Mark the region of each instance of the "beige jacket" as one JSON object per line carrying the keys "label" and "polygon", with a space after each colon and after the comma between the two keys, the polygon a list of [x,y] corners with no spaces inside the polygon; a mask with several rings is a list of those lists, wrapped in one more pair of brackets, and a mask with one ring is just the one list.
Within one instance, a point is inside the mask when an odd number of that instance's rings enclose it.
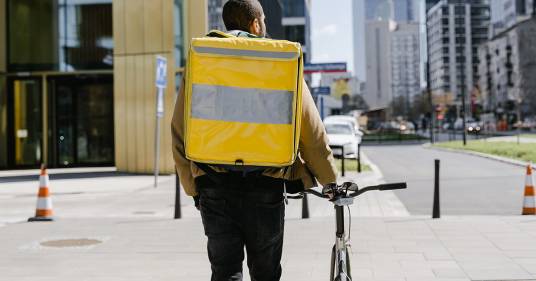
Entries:
{"label": "beige jacket", "polygon": [[[283,178],[289,180],[301,180],[305,188],[310,188],[317,185],[316,180],[321,184],[325,184],[335,182],[337,173],[332,152],[329,146],[325,129],[307,85],[303,82],[302,118],[299,148],[299,157],[289,169],[273,168],[268,169],[262,174],[276,178]],[[194,163],[186,158],[184,144],[184,80],[179,91],[172,120],[172,144],[173,154],[177,171],[182,185],[185,191],[189,196],[193,196],[197,195],[194,179],[204,174]]]}

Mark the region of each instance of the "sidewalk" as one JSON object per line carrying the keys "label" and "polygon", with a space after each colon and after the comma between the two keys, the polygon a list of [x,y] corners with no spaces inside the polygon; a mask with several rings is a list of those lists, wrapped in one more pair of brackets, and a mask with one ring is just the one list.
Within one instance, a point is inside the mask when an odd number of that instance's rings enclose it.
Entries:
{"label": "sidewalk", "polygon": [[[163,219],[98,219],[65,219],[50,223],[23,223],[10,225],[0,229],[0,280],[64,281],[79,280],[101,281],[106,280],[185,280],[194,281],[209,280],[210,271],[206,253],[206,243],[200,220],[192,218],[179,220]],[[449,217],[436,220],[420,217],[394,218],[354,218],[352,225],[353,252],[351,257],[354,280],[455,281],[468,280],[524,280],[536,278],[536,217]],[[329,256],[334,233],[334,224],[331,218],[317,218],[308,220],[286,219],[282,280],[327,280],[329,272]],[[58,242],[58,247],[44,247],[40,243],[60,239],[94,239],[101,242],[93,246],[77,247],[60,247],[65,245]]]}
{"label": "sidewalk", "polygon": [[[210,269],[206,252],[206,242],[198,212],[189,197],[181,195],[183,219],[173,220],[175,185],[174,175],[159,177],[159,188],[153,188],[153,177],[106,172],[98,178],[62,178],[51,181],[51,188],[57,221],[49,223],[25,223],[26,219],[34,214],[38,184],[36,180],[2,180],[0,186],[0,280],[54,281],[155,280],[210,280]],[[435,221],[427,217],[410,216],[393,191],[367,193],[352,206],[352,272],[354,280],[365,281],[461,281],[484,280],[536,280],[536,216],[482,216],[444,217]],[[309,195],[310,219],[301,219],[301,200],[291,200],[286,212],[285,238],[282,264],[284,269],[282,280],[327,280],[329,275],[329,262],[334,233],[333,207],[325,201]],[[362,186],[383,183],[382,175],[376,166],[369,162],[373,171],[361,174],[347,173]]]}
{"label": "sidewalk", "polygon": [[[154,177],[149,175],[135,175],[115,172],[109,168],[78,171],[80,170],[66,171],[71,173],[65,174],[65,170],[51,170],[50,189],[56,216],[63,219],[78,218],[110,218],[114,217],[129,218],[173,218],[175,201],[175,176],[160,176],[158,189],[153,187]],[[38,188],[38,169],[33,176],[27,171],[6,171],[0,179],[0,227],[5,224],[25,221],[30,217],[34,215]],[[352,208],[352,216],[408,216],[409,214],[404,206],[392,191],[370,192],[358,198]],[[359,174],[347,171],[347,177],[338,179],[341,182],[347,180],[355,181],[361,186],[373,185],[383,182],[381,173],[377,167],[371,163],[364,155],[362,160],[372,167],[373,171]],[[332,217],[334,208],[324,200],[313,196],[309,196],[309,208],[311,217]],[[185,195],[181,188],[181,209],[183,218],[199,218],[199,212],[194,208],[192,198]],[[288,218],[301,218],[301,200],[289,200],[286,214]]]}

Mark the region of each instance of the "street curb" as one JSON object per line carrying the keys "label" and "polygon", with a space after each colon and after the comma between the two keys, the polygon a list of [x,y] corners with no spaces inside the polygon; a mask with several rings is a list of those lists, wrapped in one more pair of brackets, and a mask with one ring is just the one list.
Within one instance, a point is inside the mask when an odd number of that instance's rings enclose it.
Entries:
{"label": "street curb", "polygon": [[508,158],[494,155],[487,154],[479,152],[464,150],[455,149],[439,147],[432,146],[430,143],[422,144],[423,148],[436,150],[440,151],[457,153],[461,154],[470,155],[497,161],[516,166],[522,167],[526,167],[530,164],[534,170],[536,169],[536,165],[529,162],[522,161]]}

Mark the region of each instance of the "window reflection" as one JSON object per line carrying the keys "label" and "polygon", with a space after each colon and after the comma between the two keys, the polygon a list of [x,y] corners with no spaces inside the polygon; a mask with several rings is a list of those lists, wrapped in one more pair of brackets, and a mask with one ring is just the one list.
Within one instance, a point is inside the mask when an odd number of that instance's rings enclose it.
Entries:
{"label": "window reflection", "polygon": [[10,71],[49,70],[71,71],[89,69],[112,69],[113,62],[112,0],[8,0],[8,67]]}
{"label": "window reflection", "polygon": [[185,61],[183,50],[184,35],[182,19],[183,5],[183,0],[175,0],[174,3],[174,42],[175,64],[176,67],[180,67],[184,65],[184,59]]}
{"label": "window reflection", "polygon": [[112,9],[111,0],[60,0],[59,13],[59,42],[60,70],[65,71],[71,71],[81,69],[105,69],[112,68],[113,64],[113,48]]}
{"label": "window reflection", "polygon": [[7,158],[7,103],[6,86],[5,82],[6,80],[5,76],[0,75],[0,168],[6,167],[8,159]]}

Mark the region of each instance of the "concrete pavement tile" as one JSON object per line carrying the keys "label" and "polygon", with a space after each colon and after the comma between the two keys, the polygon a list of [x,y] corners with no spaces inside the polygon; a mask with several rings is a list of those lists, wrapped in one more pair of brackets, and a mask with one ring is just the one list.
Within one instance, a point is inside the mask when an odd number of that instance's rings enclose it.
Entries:
{"label": "concrete pavement tile", "polygon": [[514,261],[521,266],[528,272],[531,274],[536,275],[536,258],[515,258]]}
{"label": "concrete pavement tile", "polygon": [[502,252],[509,257],[512,258],[536,258],[536,251],[528,250],[517,250],[513,251],[508,250]]}
{"label": "concrete pavement tile", "polygon": [[373,262],[378,261],[382,261],[386,262],[387,261],[391,262],[412,261],[425,262],[424,256],[422,254],[418,253],[374,253],[374,252],[370,254]]}
{"label": "concrete pavement tile", "polygon": [[479,269],[475,270],[471,269],[465,269],[465,271],[469,277],[473,280],[525,280],[532,279],[532,275],[521,269],[496,268],[497,269]]}
{"label": "concrete pavement tile", "polygon": [[426,259],[426,260],[433,261],[453,260],[453,256],[445,249],[436,249],[434,250],[425,250],[423,254]]}
{"label": "concrete pavement tile", "polygon": [[458,267],[454,267],[450,268],[434,268],[433,271],[436,277],[439,278],[462,278],[467,277],[467,276],[463,270]]}

